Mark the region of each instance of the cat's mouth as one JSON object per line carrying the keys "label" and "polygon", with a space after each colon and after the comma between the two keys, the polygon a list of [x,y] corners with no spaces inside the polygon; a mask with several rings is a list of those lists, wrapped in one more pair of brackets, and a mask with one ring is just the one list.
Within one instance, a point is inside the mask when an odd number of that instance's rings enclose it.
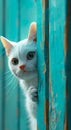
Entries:
{"label": "cat's mouth", "polygon": [[23,71],[18,71],[14,74],[18,77],[25,76],[26,74],[33,73],[33,71],[21,70]]}
{"label": "cat's mouth", "polygon": [[19,70],[13,71],[14,75],[17,77],[23,79],[21,78],[30,77],[32,75],[34,74],[32,73],[36,73],[36,69],[34,70],[29,70],[23,69],[25,70]]}
{"label": "cat's mouth", "polygon": [[13,74],[18,78],[23,79],[31,78],[31,76],[32,76],[38,71],[36,69],[32,70],[34,69],[30,70],[27,70],[26,69],[22,70],[12,70]]}
{"label": "cat's mouth", "polygon": [[29,71],[23,70],[25,71],[19,71],[14,73],[15,76],[20,79],[28,79],[32,77],[33,77],[33,76],[36,72],[37,71],[33,72],[35,71]]}

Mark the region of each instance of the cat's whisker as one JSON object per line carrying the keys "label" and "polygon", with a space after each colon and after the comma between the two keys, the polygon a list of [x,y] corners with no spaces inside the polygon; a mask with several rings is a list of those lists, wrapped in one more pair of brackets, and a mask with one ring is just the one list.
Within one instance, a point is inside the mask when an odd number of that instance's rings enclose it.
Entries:
{"label": "cat's whisker", "polygon": [[12,75],[10,71],[5,72],[3,75],[5,75],[10,73]]}
{"label": "cat's whisker", "polygon": [[10,86],[12,82],[12,87],[13,85],[15,80],[13,76],[9,83],[7,83],[6,88],[10,87]]}
{"label": "cat's whisker", "polygon": [[7,95],[5,96],[10,98],[13,94],[13,92],[14,94],[17,87],[17,82],[15,80],[13,84],[14,87],[11,86],[6,94]]}
{"label": "cat's whisker", "polygon": [[6,101],[7,101],[12,98],[12,96],[16,94],[17,91],[16,88],[15,86],[14,89],[13,87],[11,93],[7,94],[6,97]]}
{"label": "cat's whisker", "polygon": [[[8,87],[6,86],[12,85],[11,84],[13,78],[15,78],[11,75],[11,76],[7,78],[9,79],[6,79],[7,77],[4,79],[4,78],[0,80],[0,85],[1,83],[2,85],[5,80],[5,86],[4,87],[6,88]],[[3,86],[1,85],[2,88]],[[7,82],[7,85],[6,84]]]}
{"label": "cat's whisker", "polygon": [[14,76],[10,74],[6,74],[8,75],[2,75],[0,78],[1,82],[4,81],[8,81],[9,80]]}
{"label": "cat's whisker", "polygon": [[[12,93],[13,89],[16,90],[14,89],[18,86],[17,85],[16,80],[13,80],[13,78],[15,77],[13,77],[10,83],[10,84],[7,85],[5,89],[5,99],[6,99],[11,96],[9,95]],[[13,86],[16,86],[14,88],[11,86],[11,82],[13,81]],[[12,91],[11,92],[11,90],[12,90]],[[1,100],[0,99],[0,101],[1,101]],[[16,85],[15,85],[15,84],[16,84]]]}
{"label": "cat's whisker", "polygon": [[14,77],[11,73],[10,74],[4,75],[3,74],[1,79],[5,80],[11,77]]}
{"label": "cat's whisker", "polygon": [[12,86],[9,84],[6,89],[7,93],[7,95],[8,95],[10,91],[13,87],[14,86],[15,82],[14,81],[12,85],[14,85]]}
{"label": "cat's whisker", "polygon": [[[11,73],[7,71],[6,73],[2,74],[2,77],[6,78],[4,77],[12,75]],[[2,73],[3,73],[3,72],[2,71]],[[9,75],[9,73],[10,73],[10,74]]]}
{"label": "cat's whisker", "polygon": [[5,82],[10,82],[8,81],[12,80],[13,76],[11,74],[10,76],[5,78]]}
{"label": "cat's whisker", "polygon": [[[16,83],[16,80],[13,76],[12,78],[9,83],[9,84],[6,85],[9,86],[11,85],[11,82],[13,87],[14,82],[15,83]],[[12,82],[12,81],[13,81],[13,82]]]}
{"label": "cat's whisker", "polygon": [[15,89],[17,92],[16,88],[17,90],[17,82],[16,85],[14,85],[13,89],[12,87],[11,96],[14,92],[15,94]]}
{"label": "cat's whisker", "polygon": [[[12,78],[13,77],[8,77],[10,78],[3,80],[5,79],[0,80],[0,87],[3,87],[4,84],[4,87],[7,87],[10,82]],[[7,85],[6,86],[6,84],[7,84]]]}
{"label": "cat's whisker", "polygon": [[4,78],[11,76],[14,76],[9,72],[5,73],[2,75]]}

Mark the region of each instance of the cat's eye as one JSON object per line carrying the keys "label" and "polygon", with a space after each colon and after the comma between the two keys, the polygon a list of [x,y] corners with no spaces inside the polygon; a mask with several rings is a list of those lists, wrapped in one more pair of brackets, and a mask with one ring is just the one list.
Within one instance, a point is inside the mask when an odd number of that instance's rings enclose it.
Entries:
{"label": "cat's eye", "polygon": [[34,58],[35,52],[36,51],[31,52],[33,51],[29,52],[28,51],[27,58],[28,60],[32,60]]}
{"label": "cat's eye", "polygon": [[11,61],[13,65],[17,65],[19,62],[17,58],[13,58]]}

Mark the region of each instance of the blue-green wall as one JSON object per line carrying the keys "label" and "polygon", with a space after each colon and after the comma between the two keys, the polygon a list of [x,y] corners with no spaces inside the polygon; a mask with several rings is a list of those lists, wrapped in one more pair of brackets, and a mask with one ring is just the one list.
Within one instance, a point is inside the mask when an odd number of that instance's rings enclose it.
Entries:
{"label": "blue-green wall", "polygon": [[[70,123],[71,119],[70,112],[71,108],[70,101],[71,94],[70,90],[71,84],[70,74],[71,76],[70,69],[70,55],[71,49],[70,41],[71,43],[71,38],[70,33],[71,35],[71,29],[69,25],[69,29],[68,38],[67,38],[69,46],[68,51],[67,60],[64,51],[65,44],[66,22],[66,0],[35,0],[0,0],[0,35],[1,35],[5,36],[11,40],[18,41],[23,39],[27,37],[30,24],[33,21],[37,21],[37,39],[38,61],[38,66],[39,82],[38,87],[39,85],[38,92],[38,109],[37,113],[38,127],[39,130],[64,130],[65,125],[66,109],[66,87],[70,88],[69,89],[68,106],[68,122],[69,130],[71,129]],[[5,55],[4,50],[1,43],[0,44],[0,130],[27,130],[28,128],[28,121],[26,112],[24,104],[24,99],[23,94],[21,90],[17,81],[11,77],[10,78],[11,73],[5,73],[8,71],[7,58]],[[66,85],[66,75],[68,78],[67,86]],[[65,67],[67,67],[67,69],[65,74],[65,72]],[[66,62],[67,66],[64,66]]]}
{"label": "blue-green wall", "polygon": [[[5,54],[5,52],[3,55],[4,50],[1,43],[0,44],[0,130],[27,130],[29,125],[28,125],[29,123],[26,112],[25,107],[24,97],[22,92],[18,86],[19,86],[17,82],[13,77],[9,71],[7,62],[7,58]],[[33,0],[13,0],[0,0],[0,35],[2,35],[6,37],[11,40],[16,41],[22,40],[23,39],[27,37],[28,35],[29,28],[30,24],[32,21],[36,21],[36,2]]]}

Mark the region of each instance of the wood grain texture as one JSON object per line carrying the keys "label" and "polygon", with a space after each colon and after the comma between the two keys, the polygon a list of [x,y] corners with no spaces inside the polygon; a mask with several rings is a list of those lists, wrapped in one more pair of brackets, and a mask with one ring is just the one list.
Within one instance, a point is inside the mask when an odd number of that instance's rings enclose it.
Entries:
{"label": "wood grain texture", "polygon": [[35,21],[36,23],[37,17],[37,9],[36,11],[37,7],[36,2],[35,0],[29,0],[29,3],[28,0],[24,0],[24,3],[23,0],[20,1],[20,8],[21,6],[20,10],[21,8],[20,12],[21,16],[20,14],[20,29],[21,39],[27,38],[29,27],[31,23],[31,22]]}
{"label": "wood grain texture", "polygon": [[67,52],[66,55],[67,53],[66,58],[66,68],[67,82],[68,92],[67,96],[68,94],[67,99],[67,105],[68,119],[68,130],[70,130],[71,128],[71,0],[68,0],[67,3],[67,7],[66,5],[67,9],[66,11],[67,17],[67,23],[66,30],[67,28],[66,37],[67,40],[66,41],[68,47],[67,48]]}
{"label": "wood grain texture", "polygon": [[55,0],[54,1],[50,0],[49,5],[50,5],[49,9],[50,7],[49,13],[50,11],[50,18],[49,20],[50,24],[49,29],[50,27],[49,34],[49,57],[50,61],[49,59],[50,65],[50,76],[49,83],[50,81],[49,99],[50,103],[48,104],[50,104],[49,109],[49,129],[52,130],[64,130],[65,111],[66,97],[66,87],[65,82],[66,78],[65,73],[65,62],[64,58],[65,60],[64,49],[64,39],[65,27],[66,9],[66,5],[65,0],[60,1],[60,0],[57,1]]}
{"label": "wood grain texture", "polygon": [[[2,80],[3,82],[2,75],[2,61],[3,63],[2,56],[2,49],[3,49],[0,41],[0,130],[2,129]],[[0,36],[3,32],[2,29],[3,31],[2,25],[3,27],[3,19],[2,12],[3,2],[4,1],[0,0]]]}
{"label": "wood grain texture", "polygon": [[49,22],[48,5],[48,1],[43,0],[39,0],[38,2],[37,0],[37,13],[38,11],[37,16],[37,42],[38,58],[38,67],[39,81],[39,85],[38,85],[39,87],[38,92],[39,96],[38,107],[38,114],[37,112],[38,116],[37,114],[38,120],[38,130],[44,130],[48,129],[48,108],[47,110],[49,102],[48,100],[50,98],[48,97],[49,81],[49,74],[48,72],[49,64],[48,60],[49,62],[48,53],[49,53],[48,50],[48,45],[49,39],[47,38],[49,38],[48,34],[49,30],[48,28]]}
{"label": "wood grain texture", "polygon": [[[0,67],[0,130],[25,130],[29,129],[29,121],[27,116],[27,112],[26,111],[24,98],[26,98],[23,96],[23,92],[20,90],[19,85],[13,76],[12,77],[8,67],[8,60],[4,52],[4,56],[2,54],[2,57],[0,55],[0,62],[1,60]],[[0,35],[2,35],[6,37],[11,40],[16,41],[22,40],[23,39],[27,37],[28,35],[29,28],[30,24],[32,21],[36,21],[36,2],[32,0],[24,0],[25,1],[21,0],[3,0],[3,7],[2,4],[2,0],[0,0]],[[3,50],[5,52],[3,48],[1,42],[0,45],[0,54],[3,53]],[[3,73],[3,77],[2,74],[2,70],[4,70]],[[2,59],[3,59],[4,63],[2,63]],[[5,84],[2,85],[2,84],[1,81]],[[2,80],[1,79],[1,78],[5,78]],[[3,85],[3,89],[2,88],[2,87]],[[4,93],[3,91],[4,89]]]}
{"label": "wood grain texture", "polygon": [[[39,98],[38,103],[37,117],[38,123],[38,130],[49,130],[47,129],[54,130],[64,130],[64,126],[65,130],[66,130],[67,126],[65,126],[64,125],[65,118],[66,104],[66,89],[65,62],[65,56],[67,49],[68,51],[67,56],[67,60],[66,71],[68,82],[67,81],[68,91],[68,130],[70,130],[71,128],[70,124],[71,120],[71,77],[71,45],[71,35],[70,37],[71,31],[71,15],[69,10],[69,12],[67,24],[66,23],[66,0],[57,0],[59,1],[53,0],[36,0],[38,1],[32,0],[23,0],[5,0],[6,4],[5,5],[5,16],[3,20],[2,16],[3,17],[2,11],[3,12],[2,0],[0,0],[0,35],[3,35],[12,40],[16,41],[21,40],[27,37],[30,24],[33,21],[37,21],[37,39],[38,61],[38,72],[39,76],[38,93]],[[5,95],[4,99],[5,103],[5,108],[3,109],[2,100],[3,93],[2,88],[2,74],[3,66],[5,66],[5,71],[6,73],[8,70],[7,58],[5,55],[5,65],[2,62],[2,57],[0,57],[0,110],[0,130],[28,130],[29,123],[27,117],[26,109],[25,109],[23,93],[18,88],[19,86],[16,80],[16,83],[14,78],[9,77],[11,73],[9,72],[7,76],[4,76],[5,86]],[[67,26],[66,35],[66,47],[65,46],[65,39],[64,41],[65,33],[65,25]],[[4,51],[3,48],[0,42],[0,54]],[[2,129],[3,122],[3,120],[5,124],[5,128]],[[70,0],[69,1],[69,7],[71,4]],[[14,89],[15,85],[16,87],[15,92]],[[5,115],[3,115],[3,111],[5,112]],[[64,53],[64,47],[66,48]]]}
{"label": "wood grain texture", "polygon": [[[18,107],[17,103],[18,105],[18,84],[16,80],[15,82],[15,77],[12,76],[10,71],[9,71],[8,64],[8,59],[5,55],[5,71],[4,73],[8,72],[8,71],[10,72],[5,76],[5,120],[4,118],[5,122],[5,129],[12,130],[18,130],[18,116],[17,111]],[[5,37],[9,39],[14,41],[18,41],[18,28],[17,24],[18,18],[18,1],[16,0],[6,0],[5,3],[5,22],[4,20],[5,28]]]}

